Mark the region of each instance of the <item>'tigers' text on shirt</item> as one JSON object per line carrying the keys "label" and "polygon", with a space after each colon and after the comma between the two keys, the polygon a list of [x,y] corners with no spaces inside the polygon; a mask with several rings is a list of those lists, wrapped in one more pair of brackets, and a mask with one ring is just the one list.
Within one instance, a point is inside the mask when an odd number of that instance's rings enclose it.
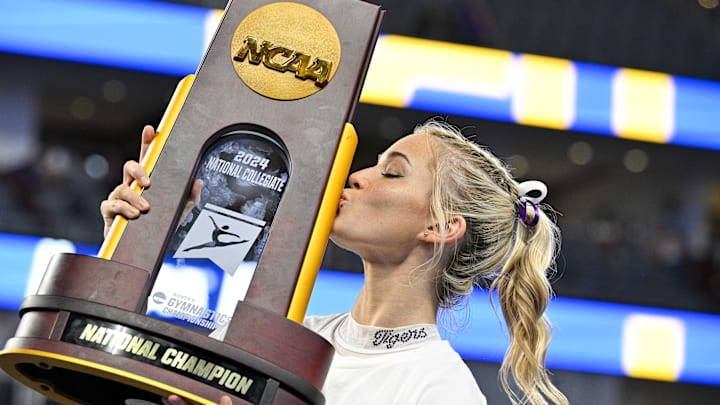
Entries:
{"label": "'tigers' text on shirt", "polygon": [[414,328],[398,331],[393,329],[385,330],[380,330],[374,333],[372,344],[375,346],[385,345],[387,349],[393,348],[396,344],[422,340],[428,337],[428,335],[424,327],[420,328]]}

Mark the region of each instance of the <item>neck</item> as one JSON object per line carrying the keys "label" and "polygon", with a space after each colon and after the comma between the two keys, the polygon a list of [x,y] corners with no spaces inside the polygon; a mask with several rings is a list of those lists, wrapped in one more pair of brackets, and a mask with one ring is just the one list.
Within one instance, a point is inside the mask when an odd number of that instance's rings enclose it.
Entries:
{"label": "neck", "polygon": [[413,266],[381,266],[376,264],[365,262],[365,283],[352,309],[352,316],[358,323],[365,325],[389,328],[394,328],[417,324],[435,324],[438,305],[435,288],[434,271],[425,269],[417,269]]}

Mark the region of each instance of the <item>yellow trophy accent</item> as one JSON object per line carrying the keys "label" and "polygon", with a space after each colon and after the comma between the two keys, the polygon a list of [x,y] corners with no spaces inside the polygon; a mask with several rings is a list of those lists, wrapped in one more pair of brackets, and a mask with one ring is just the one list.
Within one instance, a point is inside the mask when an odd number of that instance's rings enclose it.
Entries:
{"label": "yellow trophy accent", "polygon": [[306,253],[298,278],[295,291],[290,304],[287,317],[299,323],[303,322],[307,307],[332,227],[344,186],[352,161],[358,141],[357,135],[353,124],[346,123],[321,204],[313,231],[311,235]]}
{"label": "yellow trophy accent", "polygon": [[[166,142],[171,129],[176,120],[195,79],[195,75],[188,75],[179,82],[166,110],[158,126],[156,136],[150,145],[145,156],[140,163],[149,175],[151,174],[162,150]],[[124,231],[127,225],[128,220],[121,216],[117,216],[114,221],[98,253],[98,257],[106,259],[111,258]],[[135,181],[131,186],[134,192],[141,194],[143,190]]]}
{"label": "yellow trophy accent", "polygon": [[[34,349],[8,349],[3,351],[3,356],[0,360],[13,364],[37,364],[48,369],[59,369],[102,375],[106,378],[130,386],[143,388],[165,397],[171,394],[179,395],[187,401],[189,405],[216,405],[217,401],[211,401],[194,394],[133,373],[90,361],[77,358]],[[48,387],[49,382],[42,380],[34,380],[29,378],[23,373],[14,371],[14,367],[8,367],[4,369],[14,378],[24,384],[41,392],[50,399],[63,404],[81,404],[81,402],[76,402]]]}

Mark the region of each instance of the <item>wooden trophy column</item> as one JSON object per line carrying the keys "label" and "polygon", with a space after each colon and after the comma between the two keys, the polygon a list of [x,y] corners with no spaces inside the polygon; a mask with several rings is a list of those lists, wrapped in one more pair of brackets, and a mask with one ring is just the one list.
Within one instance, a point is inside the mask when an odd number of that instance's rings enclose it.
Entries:
{"label": "wooden trophy column", "polygon": [[[63,253],[52,258],[37,293],[24,299],[19,327],[0,354],[0,366],[14,378],[63,404],[158,405],[163,397],[176,393],[192,404],[215,404],[222,395],[231,395],[234,404],[324,404],[321,391],[333,354],[331,344],[301,324],[357,141],[351,121],[384,13],[380,7],[360,0],[305,0],[293,1],[231,0],[197,73],[182,79],[158,129],[158,134],[142,164],[152,175],[152,188],[140,191],[153,208],[138,221],[117,218],[97,257]],[[232,314],[186,303],[175,313],[194,314],[189,325],[148,315],[147,306],[179,302],[175,294],[153,290],[166,261],[206,263],[225,281],[252,263],[249,285],[240,295]],[[188,211],[186,203],[190,189],[197,179],[204,181],[200,202]],[[224,333],[223,339],[209,337],[207,332],[219,326]]]}

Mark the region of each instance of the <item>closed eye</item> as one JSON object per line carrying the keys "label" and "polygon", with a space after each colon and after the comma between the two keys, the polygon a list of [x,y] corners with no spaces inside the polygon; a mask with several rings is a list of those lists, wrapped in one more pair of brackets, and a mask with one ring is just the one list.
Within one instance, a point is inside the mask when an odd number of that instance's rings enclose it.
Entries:
{"label": "closed eye", "polygon": [[381,172],[381,175],[387,178],[400,178],[404,176],[398,174],[387,172]]}

